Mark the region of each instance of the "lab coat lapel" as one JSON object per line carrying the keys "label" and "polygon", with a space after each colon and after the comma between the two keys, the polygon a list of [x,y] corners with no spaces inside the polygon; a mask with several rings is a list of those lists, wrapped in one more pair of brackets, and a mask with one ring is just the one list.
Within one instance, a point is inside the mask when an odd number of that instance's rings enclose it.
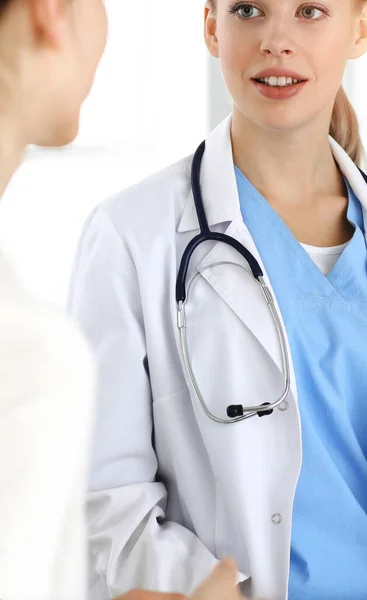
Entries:
{"label": "lab coat lapel", "polygon": [[[238,253],[226,244],[217,243],[197,265],[197,269],[216,292],[251,332],[264,349],[269,354],[280,370],[282,369],[281,352],[275,327],[268,307],[259,284],[255,281],[247,264]],[[206,215],[210,228],[222,231],[226,228],[226,234],[235,238],[253,254],[264,271],[260,257],[251,236],[244,223],[242,218],[234,169],[230,131],[231,119],[229,118],[208,136],[201,169],[201,188]],[[199,229],[192,192],[177,231],[181,232]],[[270,288],[270,285],[265,274],[265,279]],[[217,264],[228,262],[236,264]]]}
{"label": "lab coat lapel", "polygon": [[[227,245],[222,243],[217,243],[214,247],[199,264],[197,268],[200,273],[247,328],[270,356],[278,368],[282,371],[282,361],[281,350],[276,329],[270,312],[259,283],[255,280],[248,265],[237,252]],[[231,223],[227,229],[226,234],[236,239],[249,250],[259,263],[264,272],[262,262],[251,236],[243,222],[241,213]],[[272,289],[266,275],[263,275],[270,289]]]}
{"label": "lab coat lapel", "polygon": [[367,235],[367,187],[366,182],[359,170],[349,156],[332,137],[329,138],[334,157],[341,171],[348,181],[348,182],[362,206],[364,221],[365,234]]}

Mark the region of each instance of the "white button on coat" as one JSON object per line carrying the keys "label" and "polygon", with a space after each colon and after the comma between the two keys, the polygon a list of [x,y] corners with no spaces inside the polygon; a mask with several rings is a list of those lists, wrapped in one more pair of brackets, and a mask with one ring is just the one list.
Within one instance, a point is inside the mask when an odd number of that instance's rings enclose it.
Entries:
{"label": "white button on coat", "polygon": [[272,517],[272,522],[276,525],[280,524],[282,520],[282,516],[278,513],[275,513]]}
{"label": "white button on coat", "polygon": [[278,408],[279,410],[284,412],[285,411],[289,408],[289,404],[287,400],[286,400],[282,402]]}

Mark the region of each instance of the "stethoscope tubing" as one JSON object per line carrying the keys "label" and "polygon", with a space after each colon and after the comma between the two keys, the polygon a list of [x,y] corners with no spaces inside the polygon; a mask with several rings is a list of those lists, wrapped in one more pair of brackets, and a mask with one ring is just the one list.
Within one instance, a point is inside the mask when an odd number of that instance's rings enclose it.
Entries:
{"label": "stethoscope tubing", "polygon": [[[213,421],[223,424],[233,424],[257,415],[262,416],[270,414],[284,402],[290,390],[290,365],[286,339],[280,317],[276,308],[272,294],[264,280],[262,269],[254,256],[237,240],[225,234],[213,232],[209,229],[204,207],[200,184],[200,178],[201,164],[205,149],[205,141],[198,148],[193,158],[191,178],[192,190],[200,229],[200,233],[191,240],[184,251],[179,268],[176,285],[177,317],[177,324],[179,331],[181,349],[188,378],[197,400],[205,414]],[[216,416],[209,409],[202,395],[193,370],[189,355],[186,328],[186,317],[185,308],[191,286],[196,277],[200,275],[201,270],[193,276],[186,287],[186,283],[189,265],[192,255],[199,245],[209,241],[220,242],[229,245],[243,257],[250,268],[255,281],[259,284],[271,314],[276,330],[280,345],[282,369],[284,377],[284,389],[280,397],[273,403],[268,402],[261,405],[237,406],[230,405],[227,409],[227,413],[239,410],[243,414],[227,419]],[[244,266],[237,263],[228,263],[244,269],[248,275],[248,270]],[[219,264],[228,264],[223,262]],[[216,265],[210,265],[211,268]]]}

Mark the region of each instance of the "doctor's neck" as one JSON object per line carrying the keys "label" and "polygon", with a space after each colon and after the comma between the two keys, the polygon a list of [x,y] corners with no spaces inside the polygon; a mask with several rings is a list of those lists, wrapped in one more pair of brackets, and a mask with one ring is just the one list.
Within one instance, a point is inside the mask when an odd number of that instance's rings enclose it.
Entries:
{"label": "doctor's neck", "polygon": [[320,121],[292,131],[269,129],[252,124],[235,106],[233,113],[232,126],[232,140],[234,160],[235,164],[261,193],[264,197],[280,206],[311,206],[320,198],[326,195],[335,195],[339,196],[344,194],[344,184],[334,160],[329,141],[329,121],[324,118],[324,124]]}

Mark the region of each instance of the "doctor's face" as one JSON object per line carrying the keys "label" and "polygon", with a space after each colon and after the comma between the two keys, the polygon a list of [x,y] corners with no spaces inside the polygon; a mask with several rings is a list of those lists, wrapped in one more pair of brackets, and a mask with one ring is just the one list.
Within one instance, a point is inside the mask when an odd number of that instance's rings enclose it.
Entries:
{"label": "doctor's face", "polygon": [[[215,0],[214,4],[208,2],[205,13],[206,21],[206,40],[210,53],[219,58],[225,82],[234,102],[234,109],[255,125],[275,130],[287,130],[301,126],[315,118],[324,116],[329,124],[337,92],[340,86],[348,59],[360,56],[364,51],[363,44],[360,40],[363,22],[361,18],[365,3],[358,0],[322,0],[318,2],[301,2],[297,0],[258,0],[246,2],[233,0]],[[278,87],[269,87],[269,81],[262,83],[255,80],[267,76],[266,69],[279,69],[290,78],[304,82],[295,85],[290,79],[273,81]],[[280,72],[267,74],[280,77]],[[283,83],[288,86],[282,89]]]}

